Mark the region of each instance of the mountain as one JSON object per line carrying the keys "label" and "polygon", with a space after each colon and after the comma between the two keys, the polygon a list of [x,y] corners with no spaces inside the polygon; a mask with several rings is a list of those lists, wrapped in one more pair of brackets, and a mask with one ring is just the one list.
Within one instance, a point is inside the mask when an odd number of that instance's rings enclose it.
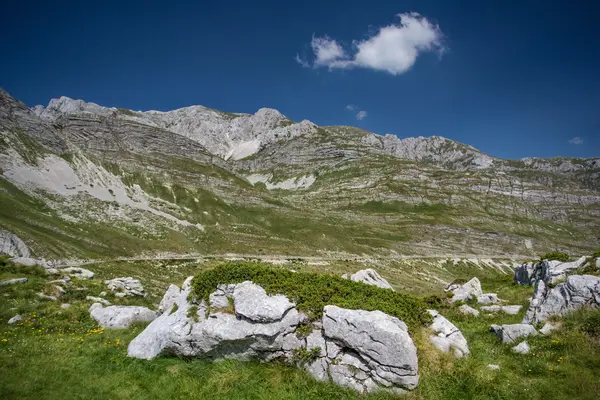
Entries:
{"label": "mountain", "polygon": [[309,121],[293,122],[274,109],[260,109],[254,114],[226,113],[197,105],[167,112],[118,109],[63,97],[51,100],[49,105],[30,108],[0,89],[0,228],[20,236],[39,258],[128,256],[164,252],[313,255],[342,257],[365,254],[383,257],[459,254],[534,256],[552,248],[584,253],[600,246],[600,159],[576,159],[572,158],[504,160],[483,153],[474,148],[442,137],[400,139],[392,134],[383,136],[348,126],[318,126]]}

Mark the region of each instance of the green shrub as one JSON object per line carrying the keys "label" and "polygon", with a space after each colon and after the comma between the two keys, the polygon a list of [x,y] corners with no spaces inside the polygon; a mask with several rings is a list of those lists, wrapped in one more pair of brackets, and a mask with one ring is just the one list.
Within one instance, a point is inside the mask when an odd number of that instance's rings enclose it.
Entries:
{"label": "green shrub", "polygon": [[555,260],[564,262],[569,261],[569,255],[565,253],[557,251],[553,251],[553,252],[548,253],[539,258],[541,259],[539,260]]}
{"label": "green shrub", "polygon": [[238,262],[231,262],[222,264],[213,269],[200,272],[193,280],[193,293],[197,298],[207,300],[219,284],[232,284],[250,281],[263,287],[268,294],[283,294],[295,302],[299,311],[307,313],[312,321],[322,317],[324,305],[335,305],[349,309],[361,309],[369,311],[380,310],[405,322],[409,327],[413,328],[430,321],[431,317],[425,312],[427,305],[424,300],[407,294],[377,287],[360,282],[356,282],[336,276],[302,272],[292,272],[288,270],[256,263]]}
{"label": "green shrub", "polygon": [[309,363],[316,360],[319,356],[321,351],[321,347],[314,347],[309,350],[305,348],[301,347],[302,348],[297,348],[292,350],[292,360],[296,362],[305,363]]}
{"label": "green shrub", "polygon": [[[187,312],[187,317],[192,319],[196,322],[198,322],[198,316],[197,314],[198,310],[198,306],[197,305],[194,305],[190,306]],[[175,306],[177,306],[176,304]]]}
{"label": "green shrub", "polygon": [[311,323],[302,323],[297,327],[296,332],[296,336],[300,338],[306,337],[310,335],[313,330],[313,327]]}

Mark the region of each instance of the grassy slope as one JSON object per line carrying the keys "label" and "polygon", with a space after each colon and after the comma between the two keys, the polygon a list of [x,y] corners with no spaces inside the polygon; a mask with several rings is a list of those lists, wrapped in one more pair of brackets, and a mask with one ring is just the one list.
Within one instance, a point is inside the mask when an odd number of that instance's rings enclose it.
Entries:
{"label": "grassy slope", "polygon": [[[20,270],[5,268],[0,273],[0,280],[28,275],[30,282],[18,286],[0,287],[0,398],[37,399],[74,399],[78,398],[117,399],[177,398],[222,399],[318,399],[329,398],[352,399],[392,399],[390,395],[359,396],[351,391],[315,381],[298,369],[275,363],[271,364],[228,362],[209,364],[202,361],[163,357],[150,362],[126,358],[126,345],[144,328],[140,326],[125,330],[99,330],[87,312],[88,303],[82,300],[86,294],[97,295],[103,288],[101,279],[120,273],[139,275],[152,296],[141,300],[125,300],[130,304],[148,305],[157,302],[168,281],[180,282],[182,277],[198,268],[198,264],[166,262],[161,266],[138,263],[107,264],[90,267],[100,275],[94,281],[75,281],[74,285],[87,289],[81,292],[73,290],[64,300],[73,304],[71,308],[64,310],[54,303],[35,299],[35,292],[49,289],[45,278],[32,269]],[[418,389],[404,398],[411,399],[596,399],[600,394],[598,379],[600,375],[600,338],[594,339],[584,333],[581,322],[587,318],[585,314],[576,314],[567,321],[568,328],[550,337],[539,337],[528,340],[533,350],[530,355],[517,355],[487,332],[490,323],[517,323],[523,316],[463,317],[452,306],[439,310],[460,328],[468,340],[472,355],[467,359],[457,360],[433,350],[426,340],[427,331],[423,329],[414,337],[419,353],[421,381]],[[489,272],[481,276],[485,291],[493,291],[514,304],[524,304],[532,289],[513,285],[509,277]],[[471,277],[478,268],[463,264],[453,271],[456,278]],[[16,312],[25,313],[26,321],[16,326],[8,326],[5,321]],[[385,274],[396,287],[405,275],[386,270]],[[488,363],[500,364],[500,372],[488,370]],[[332,265],[332,270],[343,270],[347,265]],[[168,277],[160,282],[157,278],[161,274]],[[114,303],[125,301],[112,298]]]}

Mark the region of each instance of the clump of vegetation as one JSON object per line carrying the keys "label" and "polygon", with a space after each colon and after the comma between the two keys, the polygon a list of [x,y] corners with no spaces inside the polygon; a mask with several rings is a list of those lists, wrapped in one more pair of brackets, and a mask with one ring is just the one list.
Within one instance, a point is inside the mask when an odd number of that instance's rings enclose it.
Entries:
{"label": "clump of vegetation", "polygon": [[[179,308],[177,304],[173,304],[173,305],[169,313],[169,315],[174,314],[178,309]],[[187,316],[190,317],[189,315]],[[189,310],[188,313],[189,314]]]}
{"label": "clump of vegetation", "polygon": [[552,251],[540,257],[540,260],[555,260],[565,262],[569,261],[570,256],[566,253],[558,251]]}
{"label": "clump of vegetation", "polygon": [[310,335],[313,330],[313,327],[311,323],[303,323],[299,325],[298,326],[296,330],[296,336],[300,338],[306,337]]}
{"label": "clump of vegetation", "polygon": [[324,305],[335,305],[349,309],[361,309],[370,311],[379,310],[403,320],[409,327],[414,328],[430,321],[431,317],[426,312],[427,304],[423,299],[403,293],[380,288],[360,282],[356,282],[336,276],[301,272],[294,272],[261,264],[242,262],[232,262],[222,264],[213,269],[200,272],[193,280],[193,294],[199,299],[208,300],[210,295],[219,284],[232,284],[250,281],[263,287],[268,294],[283,294],[295,302],[299,311],[307,313],[312,320],[321,318]]}
{"label": "clump of vegetation", "polygon": [[309,363],[315,361],[319,356],[321,351],[321,347],[314,347],[309,350],[305,348],[301,347],[302,348],[297,348],[292,350],[292,360],[296,362],[305,363]]}
{"label": "clump of vegetation", "polygon": [[187,317],[190,318],[196,322],[198,322],[198,317],[197,313],[198,311],[198,307],[197,305],[194,305],[190,306],[187,312]]}

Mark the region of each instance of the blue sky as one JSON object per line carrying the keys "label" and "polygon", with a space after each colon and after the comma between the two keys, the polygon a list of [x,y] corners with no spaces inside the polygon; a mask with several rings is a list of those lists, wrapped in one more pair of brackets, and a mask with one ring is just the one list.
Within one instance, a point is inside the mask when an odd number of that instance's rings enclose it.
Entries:
{"label": "blue sky", "polygon": [[393,133],[400,137],[440,135],[475,146],[486,153],[505,158],[567,156],[600,156],[600,26],[597,22],[600,3],[586,0],[566,1],[354,1],[259,2],[109,2],[10,2],[2,6],[0,86],[29,105],[46,104],[51,98],[63,95],[116,107],[166,110],[196,104],[233,112],[254,112],[261,107],[273,107],[295,120],[308,119],[320,125],[354,125],[380,134]]}

